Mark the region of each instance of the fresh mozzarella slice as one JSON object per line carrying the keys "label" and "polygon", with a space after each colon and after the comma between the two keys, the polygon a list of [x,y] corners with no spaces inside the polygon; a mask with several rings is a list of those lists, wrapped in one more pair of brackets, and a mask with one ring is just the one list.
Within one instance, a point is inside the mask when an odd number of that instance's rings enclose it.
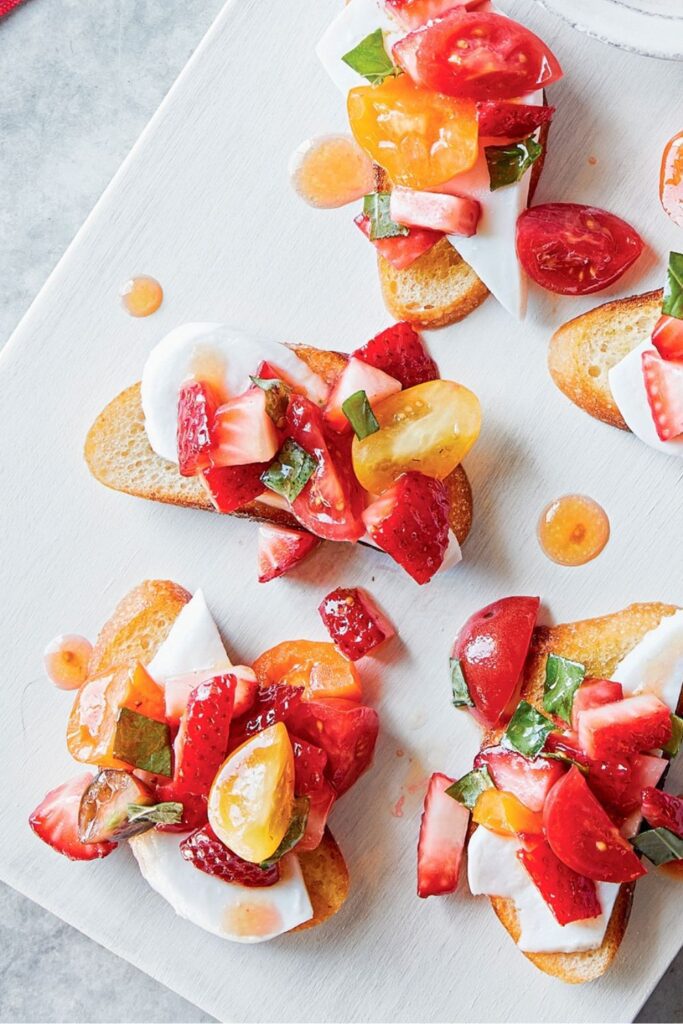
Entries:
{"label": "fresh mozzarella slice", "polygon": [[476,829],[469,842],[468,851],[468,879],[471,892],[475,895],[497,896],[512,899],[516,905],[520,927],[519,948],[526,952],[559,952],[570,953],[598,948],[603,940],[620,886],[613,883],[596,882],[597,895],[602,909],[601,917],[560,925],[516,856],[519,845],[515,838],[500,836],[481,826]]}
{"label": "fresh mozzarella slice", "polygon": [[297,856],[291,853],[281,860],[281,873],[279,881],[268,887],[245,887],[205,873],[181,856],[179,845],[184,836],[152,829],[128,841],[144,877],[151,887],[171,904],[177,914],[209,932],[236,942],[253,943],[271,939],[300,925],[314,915]]}
{"label": "fresh mozzarella slice", "polygon": [[672,615],[664,617],[657,627],[649,631],[643,638],[622,660],[615,668],[612,679],[621,683],[626,694],[649,692],[654,694],[675,713],[680,700],[683,683],[683,610],[678,610]]}
{"label": "fresh mozzarella slice", "polygon": [[158,343],[149,355],[143,371],[141,393],[147,435],[151,446],[157,455],[171,462],[177,462],[177,419],[179,390],[185,381],[194,376],[208,381],[216,389],[221,400],[241,394],[251,385],[250,377],[256,374],[262,361],[267,361],[275,367],[293,384],[297,385],[316,403],[323,404],[329,390],[322,379],[310,370],[305,362],[283,344],[255,337],[221,323],[189,323],[175,328]]}
{"label": "fresh mozzarella slice", "polygon": [[385,48],[390,57],[393,44],[405,36],[406,32],[390,17],[381,0],[351,0],[340,12],[328,28],[316,47],[318,57],[335,84],[345,94],[356,86],[370,84],[366,79],[343,62],[342,57],[350,51],[367,36],[379,28],[383,29]]}
{"label": "fresh mozzarella slice", "polygon": [[[146,669],[159,685],[164,686],[167,680],[196,673],[204,673],[203,677],[227,670],[232,665],[205,599],[203,592],[200,588],[182,609],[174,622],[168,635]],[[198,674],[197,683],[202,678]]]}
{"label": "fresh mozzarella slice", "polygon": [[653,448],[678,457],[683,457],[683,436],[664,442],[658,437],[647,397],[642,370],[642,352],[652,348],[651,339],[646,339],[626,356],[609,371],[609,386],[616,405],[631,431],[641,440]]}

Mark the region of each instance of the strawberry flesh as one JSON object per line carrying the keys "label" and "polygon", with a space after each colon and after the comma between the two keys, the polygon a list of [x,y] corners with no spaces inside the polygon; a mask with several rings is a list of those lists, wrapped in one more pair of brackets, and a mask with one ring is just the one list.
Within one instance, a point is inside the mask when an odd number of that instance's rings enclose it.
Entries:
{"label": "strawberry flesh", "polygon": [[320,747],[327,753],[329,759],[324,773],[339,797],[347,791],[371,764],[379,728],[378,715],[374,709],[340,699],[323,699],[316,701],[302,701],[287,711],[286,724],[294,734]]}
{"label": "strawberry flesh", "polygon": [[449,518],[450,504],[444,482],[425,476],[417,471],[401,475],[395,485],[364,510],[363,517],[369,537],[396,561],[420,584],[428,583],[443,562],[449,541]]}
{"label": "strawberry flesh", "polygon": [[211,501],[216,511],[226,514],[234,512],[255,500],[264,492],[265,488],[261,478],[269,463],[265,462],[239,466],[210,467],[204,470],[200,476]]}
{"label": "strawberry flesh", "polygon": [[229,882],[250,887],[259,887],[270,886],[278,882],[280,875],[278,862],[266,869],[262,869],[256,864],[245,861],[226,847],[213,832],[208,823],[201,828],[194,831],[181,841],[179,849],[182,857],[201,871]]}
{"label": "strawberry flesh", "polygon": [[653,828],[666,828],[680,838],[683,838],[683,797],[667,793],[650,786],[644,789],[642,795],[642,813],[649,825]]}
{"label": "strawberry flesh", "polygon": [[326,752],[319,747],[303,739],[290,735],[294,757],[295,775],[295,796],[303,795],[310,796],[323,788],[325,780],[324,775],[328,760]]}
{"label": "strawberry flesh", "polygon": [[263,583],[283,575],[296,565],[319,544],[319,538],[307,532],[269,524],[259,526],[258,539],[258,582]]}
{"label": "strawberry flesh", "polygon": [[325,830],[329,814],[336,798],[335,790],[327,780],[323,780],[321,788],[309,795],[310,805],[305,831],[303,836],[297,845],[297,851],[302,852],[309,851],[317,848],[322,840]]}
{"label": "strawberry flesh", "polygon": [[370,239],[371,224],[368,215],[361,213],[354,219],[354,223],[376,248],[380,256],[387,260],[392,266],[399,270],[406,269],[444,237],[443,233],[425,228],[410,228],[408,234],[379,239]]}
{"label": "strawberry flesh", "polygon": [[318,609],[324,624],[337,647],[350,660],[355,661],[365,656],[396,633],[365,593],[357,588],[343,588],[339,587],[329,593],[323,600]]}
{"label": "strawberry flesh", "polygon": [[653,694],[643,693],[613,703],[587,709],[579,714],[578,733],[580,746],[589,757],[606,760],[629,754],[661,747],[667,743],[671,735],[671,718],[669,708]]}
{"label": "strawberry flesh", "polygon": [[501,746],[483,748],[474,760],[474,769],[486,767],[496,787],[514,795],[530,810],[536,812],[541,811],[547,795],[552,787],[564,773],[565,769],[561,762],[540,757],[531,759],[511,749]]}
{"label": "strawberry flesh", "polygon": [[672,361],[661,358],[658,353],[648,350],[642,353],[642,368],[647,397],[658,437],[664,442],[683,434],[683,361]]}
{"label": "strawberry flesh", "polygon": [[417,854],[417,894],[422,898],[454,892],[456,888],[469,825],[470,811],[456,800],[447,795],[446,791],[454,780],[441,773],[434,773],[429,780],[421,822]]}
{"label": "strawberry flesh", "polygon": [[298,706],[301,701],[303,692],[300,687],[284,684],[275,684],[265,687],[259,687],[254,704],[247,715],[233,721],[230,736],[230,751],[257,733],[279,722],[287,719],[290,712]]}
{"label": "strawberry flesh", "polygon": [[623,689],[620,683],[609,680],[587,678],[580,686],[574,696],[572,707],[572,726],[573,730],[578,730],[578,718],[580,713],[590,708],[612,703],[623,699]]}
{"label": "strawberry flesh", "polygon": [[47,794],[29,817],[29,825],[38,837],[57,852],[72,860],[86,861],[105,857],[116,848],[116,843],[108,841],[83,843],[79,836],[78,822],[81,799],[95,777],[92,773],[85,773],[59,786]]}
{"label": "strawberry flesh", "polygon": [[352,354],[352,358],[357,358],[383,371],[400,382],[404,388],[409,388],[418,384],[438,379],[440,375],[436,363],[428,353],[419,335],[409,323],[399,322],[381,332]]}
{"label": "strawberry flesh", "polygon": [[199,380],[191,380],[184,383],[181,387],[178,400],[177,445],[179,472],[184,476],[191,476],[209,465],[212,446],[212,432],[217,403],[209,386]]}
{"label": "strawberry flesh", "polygon": [[578,873],[563,863],[554,853],[545,839],[538,838],[527,842],[517,853],[518,858],[528,873],[559,924],[563,926],[575,921],[599,917],[602,911],[594,881]]}

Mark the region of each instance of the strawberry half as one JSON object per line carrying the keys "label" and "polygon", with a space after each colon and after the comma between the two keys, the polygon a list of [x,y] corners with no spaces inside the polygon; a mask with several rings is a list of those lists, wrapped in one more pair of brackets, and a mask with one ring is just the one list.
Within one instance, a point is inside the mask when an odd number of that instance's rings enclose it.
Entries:
{"label": "strawberry half", "polygon": [[324,784],[324,774],[328,759],[327,753],[318,746],[290,734],[290,736],[294,756],[295,776],[295,796],[311,795],[322,788]]}
{"label": "strawberry half", "polygon": [[204,470],[199,476],[216,511],[227,514],[235,511],[250,503],[264,492],[265,488],[261,478],[263,473],[269,466],[268,462],[239,466],[211,467]]}
{"label": "strawberry half", "polygon": [[683,434],[683,362],[662,359],[654,350],[647,350],[641,355],[644,381],[650,408],[658,437],[664,442]]}
{"label": "strawberry half", "polygon": [[29,825],[39,838],[58,852],[72,860],[86,861],[105,857],[116,848],[116,843],[108,841],[83,844],[79,837],[78,822],[81,798],[95,777],[92,773],[85,773],[61,785],[48,793],[29,817]]}
{"label": "strawberry half", "polygon": [[215,412],[213,432],[212,464],[220,466],[248,466],[273,459],[279,447],[279,436],[274,424],[267,411],[266,392],[254,386],[241,395],[231,399],[219,407]]}
{"label": "strawberry half", "polygon": [[319,539],[308,532],[272,525],[260,525],[258,533],[258,581],[262,583],[267,582],[286,573],[297,564],[320,543]]}
{"label": "strawberry half", "polygon": [[234,853],[219,840],[208,824],[194,831],[181,842],[179,847],[182,857],[200,870],[229,882],[251,887],[261,887],[274,885],[280,878],[279,862],[264,870],[256,864],[245,861]]}
{"label": "strawberry half", "polygon": [[400,477],[394,486],[366,508],[363,518],[369,537],[396,561],[420,584],[427,583],[441,566],[448,546],[450,505],[444,482],[426,476],[418,472],[409,472]]}
{"label": "strawberry half", "polygon": [[664,360],[683,360],[683,319],[669,315],[663,314],[656,323],[652,333],[652,343]]}
{"label": "strawberry half", "polygon": [[332,639],[341,652],[352,661],[362,658],[395,634],[395,630],[378,609],[370,597],[358,588],[337,588],[324,598],[318,609],[320,616]]}
{"label": "strawberry half", "polygon": [[210,387],[199,380],[189,380],[181,386],[178,401],[177,436],[177,445],[179,472],[184,476],[191,476],[209,465],[212,445],[212,430],[217,403]]}
{"label": "strawberry half", "polygon": [[368,238],[378,251],[379,255],[398,270],[406,269],[444,237],[442,233],[430,229],[418,228],[408,229],[408,234],[385,238],[375,239],[370,238],[371,225],[369,215],[361,213],[353,221],[364,235]]}
{"label": "strawberry half", "polygon": [[440,375],[437,365],[427,351],[420,337],[409,323],[399,322],[381,332],[352,354],[352,356],[382,370],[400,382],[405,389],[429,381],[439,379]]}
{"label": "strawberry half", "polygon": [[470,812],[464,805],[447,795],[446,791],[454,780],[441,773],[434,773],[429,780],[421,822],[417,854],[417,894],[421,897],[451,893],[456,889],[469,824]]}
{"label": "strawberry half", "polygon": [[647,786],[642,793],[642,814],[652,828],[666,828],[680,838],[683,838],[683,797],[663,792],[653,786]]}

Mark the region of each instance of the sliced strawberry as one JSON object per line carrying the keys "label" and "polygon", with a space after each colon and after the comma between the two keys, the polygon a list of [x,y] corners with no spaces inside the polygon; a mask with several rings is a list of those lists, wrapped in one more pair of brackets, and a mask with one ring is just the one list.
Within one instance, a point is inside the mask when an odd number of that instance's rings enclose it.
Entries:
{"label": "sliced strawberry", "polygon": [[362,658],[395,634],[395,630],[366,593],[358,588],[336,588],[324,598],[318,609],[324,624],[337,647],[346,657],[353,661]]}
{"label": "sliced strawberry", "polygon": [[390,211],[391,219],[402,226],[427,228],[471,238],[476,233],[481,213],[481,204],[475,199],[469,197],[420,191],[398,186],[391,191]]}
{"label": "sliced strawberry", "polygon": [[309,811],[304,834],[297,846],[298,851],[303,852],[315,849],[319,846],[324,834],[329,814],[336,799],[335,791],[329,782],[324,779],[321,788],[309,795],[310,803]]}
{"label": "sliced strawberry", "polygon": [[371,764],[379,728],[378,716],[374,709],[345,700],[332,698],[313,701],[304,701],[289,709],[285,718],[288,728],[296,735],[322,748],[329,755],[325,775],[339,797],[347,791]]}
{"label": "sliced strawberry", "polygon": [[295,775],[295,795],[302,795],[311,796],[323,787],[325,781],[324,774],[328,759],[327,753],[318,746],[290,734],[291,743],[294,755]]}
{"label": "sliced strawberry", "polygon": [[623,689],[620,683],[609,680],[586,678],[575,693],[572,708],[572,728],[578,731],[578,717],[581,712],[593,707],[611,703],[623,699]]}
{"label": "sliced strawberry", "polygon": [[405,389],[424,382],[439,379],[440,375],[437,365],[427,351],[419,335],[409,323],[399,322],[379,333],[359,349],[354,352],[353,356],[382,370],[399,381]]}
{"label": "sliced strawberry", "polygon": [[178,464],[180,475],[191,476],[210,465],[210,457],[212,446],[212,432],[217,402],[209,385],[197,380],[189,380],[181,386],[178,402],[177,437]]}
{"label": "sliced strawberry", "polygon": [[332,429],[339,432],[351,431],[351,424],[342,410],[343,403],[354,394],[360,391],[364,391],[372,408],[387,397],[401,390],[401,383],[380,369],[352,356],[347,363],[331,393],[324,411],[325,422]]}
{"label": "sliced strawberry", "polygon": [[298,705],[302,698],[303,690],[298,686],[274,684],[270,686],[258,688],[254,704],[247,714],[233,720],[230,732],[230,747],[231,751],[257,733],[285,719],[290,711]]}
{"label": "sliced strawberry", "polygon": [[441,566],[448,546],[450,502],[443,482],[426,476],[418,472],[410,472],[402,475],[394,485],[366,508],[363,518],[370,539],[391,556],[420,584],[427,583]]}
{"label": "sliced strawberry", "polygon": [[370,220],[367,214],[360,214],[353,221],[376,248],[379,254],[398,270],[403,270],[410,266],[421,256],[428,251],[443,237],[443,233],[423,228],[411,228],[407,235],[402,235],[379,239],[370,239]]}
{"label": "sliced strawberry", "polygon": [[258,582],[264,583],[284,574],[296,565],[320,543],[319,539],[310,533],[289,528],[263,523],[259,526],[258,539]]}
{"label": "sliced strawberry", "polygon": [[269,463],[265,462],[241,466],[231,466],[211,467],[198,474],[216,511],[227,514],[236,511],[259,497],[264,491],[264,485],[261,478]]}
{"label": "sliced strawberry", "polygon": [[455,781],[442,773],[434,773],[429,780],[421,822],[417,853],[417,894],[422,898],[454,892],[456,888],[468,830],[470,812],[463,804],[447,795],[446,790]]}
{"label": "sliced strawberry", "polygon": [[683,361],[676,362],[662,359],[659,354],[650,349],[642,353],[642,368],[647,397],[658,437],[664,442],[683,434]]}
{"label": "sliced strawberry", "polygon": [[240,396],[231,399],[216,410],[214,419],[212,463],[217,466],[245,466],[273,459],[279,447],[279,437],[274,424],[266,409],[266,392],[258,387],[252,387]]}
{"label": "sliced strawberry", "polygon": [[245,861],[230,850],[217,838],[207,823],[201,828],[194,831],[181,842],[179,847],[182,857],[200,870],[229,882],[250,887],[261,887],[273,885],[279,880],[280,874],[279,866],[277,862],[269,868],[263,869],[256,864]]}
{"label": "sliced strawberry", "polygon": [[624,755],[650,750],[664,746],[671,736],[671,716],[668,707],[652,693],[643,693],[613,703],[587,709],[579,714],[578,733],[580,746],[589,757],[608,760]]}
{"label": "sliced strawberry", "polygon": [[653,828],[665,828],[672,832],[680,838],[683,838],[683,797],[666,793],[649,785],[642,792],[642,813],[649,825]]}
{"label": "sliced strawberry", "polygon": [[541,810],[549,791],[566,770],[561,762],[541,757],[531,759],[511,749],[501,746],[486,747],[475,756],[474,768],[486,767],[496,787],[514,795],[530,810],[537,812]]}
{"label": "sliced strawberry", "polygon": [[418,28],[430,21],[439,17],[456,7],[474,8],[480,5],[484,0],[384,0],[385,5],[389,12],[395,16],[405,28],[410,29]]}
{"label": "sliced strawberry", "polygon": [[640,807],[643,789],[657,784],[667,765],[666,759],[644,754],[636,754],[629,757],[614,758],[609,760],[591,760],[586,777],[590,789],[607,809],[621,816],[629,815]]}
{"label": "sliced strawberry", "polygon": [[555,108],[550,106],[521,104],[513,101],[495,100],[485,100],[477,103],[478,120],[480,137],[505,137],[513,139],[524,138],[540,127],[550,123],[555,112]]}
{"label": "sliced strawberry", "polygon": [[92,773],[85,773],[59,786],[47,794],[29,817],[29,825],[38,837],[55,850],[72,860],[91,860],[105,857],[116,848],[116,843],[108,841],[89,843],[82,843],[79,837],[78,821],[81,799],[95,777]]}
{"label": "sliced strawberry", "polygon": [[656,323],[652,333],[652,343],[664,360],[683,361],[683,319],[669,315],[663,314]]}
{"label": "sliced strawberry", "polygon": [[595,882],[573,870],[562,862],[553,852],[547,841],[542,838],[536,838],[526,843],[516,854],[528,873],[559,924],[563,926],[575,921],[598,917],[603,912],[597,893]]}
{"label": "sliced strawberry", "polygon": [[255,705],[258,689],[258,682],[255,673],[251,667],[243,665],[232,666],[231,674],[235,675],[236,681],[233,708],[233,720],[247,713]]}

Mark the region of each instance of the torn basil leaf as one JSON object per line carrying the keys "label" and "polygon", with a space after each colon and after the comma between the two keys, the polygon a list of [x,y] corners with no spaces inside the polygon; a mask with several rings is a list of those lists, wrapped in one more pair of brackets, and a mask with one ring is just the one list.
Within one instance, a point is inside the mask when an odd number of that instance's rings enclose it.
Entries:
{"label": "torn basil leaf", "polygon": [[372,84],[382,83],[387,77],[400,75],[400,70],[394,65],[384,46],[384,38],[382,29],[378,28],[364,38],[352,49],[341,57],[342,61]]}
{"label": "torn basil leaf", "polygon": [[519,704],[514,713],[501,740],[502,745],[515,750],[527,757],[532,758],[538,755],[544,747],[548,734],[556,729],[554,723],[542,714],[528,702],[523,700]]}
{"label": "torn basil leaf", "polygon": [[666,828],[660,827],[643,832],[631,840],[634,847],[656,866],[678,860],[683,860],[683,840]]}
{"label": "torn basil leaf", "polygon": [[481,793],[488,789],[495,787],[487,768],[483,767],[469,772],[446,789],[447,794],[471,810],[473,809]]}
{"label": "torn basil leaf", "polygon": [[543,705],[545,709],[561,718],[567,723],[571,722],[572,708],[576,691],[583,681],[586,673],[585,667],[581,664],[551,653],[547,658],[544,690]]}
{"label": "torn basil leaf", "polygon": [[519,181],[540,156],[543,151],[543,146],[535,140],[532,135],[520,142],[499,146],[485,146],[485,155],[488,167],[491,192]]}
{"label": "torn basil leaf", "polygon": [[374,433],[380,429],[379,424],[373,412],[365,390],[360,390],[348,397],[342,404],[342,412],[351,425],[357,438],[361,440]]}
{"label": "torn basil leaf", "polygon": [[280,450],[276,459],[264,472],[260,478],[267,488],[283,496],[291,503],[298,497],[308,482],[317,467],[317,461],[292,439],[287,439]]}
{"label": "torn basil leaf", "polygon": [[295,798],[293,805],[292,818],[283,838],[276,851],[268,858],[260,863],[259,867],[264,870],[270,868],[286,854],[294,848],[304,835],[310,809],[310,798],[305,796]]}
{"label": "torn basil leaf", "polygon": [[449,662],[452,694],[452,704],[456,707],[473,707],[474,703],[470,695],[459,660],[455,658],[451,658]]}
{"label": "torn basil leaf", "polygon": [[181,822],[183,811],[183,803],[171,801],[151,805],[129,804],[127,811],[128,823],[142,822],[170,824],[177,824]]}
{"label": "torn basil leaf", "polygon": [[683,719],[675,714],[671,714],[671,727],[672,729],[671,736],[666,745],[662,748],[664,753],[672,758],[677,755],[683,742]]}
{"label": "torn basil leaf", "polygon": [[683,253],[670,252],[662,306],[662,312],[676,318],[683,319]]}
{"label": "torn basil leaf", "polygon": [[390,192],[375,192],[365,196],[363,202],[363,213],[369,218],[370,228],[369,236],[371,240],[409,235],[409,228],[398,224],[391,219],[390,212]]}
{"label": "torn basil leaf", "polygon": [[167,724],[150,718],[123,706],[119,711],[116,721],[112,754],[116,758],[134,767],[156,774],[170,777],[172,773],[172,756],[170,731]]}

